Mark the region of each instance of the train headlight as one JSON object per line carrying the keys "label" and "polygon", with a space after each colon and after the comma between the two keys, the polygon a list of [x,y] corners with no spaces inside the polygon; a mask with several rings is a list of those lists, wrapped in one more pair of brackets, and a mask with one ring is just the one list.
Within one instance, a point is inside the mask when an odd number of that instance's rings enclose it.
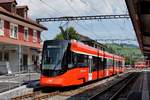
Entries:
{"label": "train headlight", "polygon": [[54,80],[50,79],[49,78],[48,82],[52,82]]}

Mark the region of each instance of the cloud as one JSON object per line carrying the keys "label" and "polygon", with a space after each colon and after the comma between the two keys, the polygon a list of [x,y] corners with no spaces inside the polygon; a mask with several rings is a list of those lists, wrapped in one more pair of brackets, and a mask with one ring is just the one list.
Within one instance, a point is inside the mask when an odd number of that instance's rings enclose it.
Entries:
{"label": "cloud", "polygon": [[29,15],[34,18],[39,17],[47,17],[51,16],[49,17],[60,16],[70,16],[81,15],[85,15],[86,12],[90,10],[90,7],[87,5],[83,3],[79,0],[17,0],[18,4],[21,5],[28,5],[29,9],[30,9],[29,11]]}
{"label": "cloud", "polygon": [[30,10],[29,11],[29,15],[34,18],[39,17],[43,17],[65,16],[69,16],[86,15],[91,15],[102,14],[106,14],[123,13],[125,10],[126,6],[124,2],[125,1],[119,0],[17,0],[18,4],[21,5],[28,5]]}
{"label": "cloud", "polygon": [[[42,17],[52,17],[65,16],[92,15],[104,15],[119,14],[123,14],[127,13],[127,10],[126,5],[124,0],[41,0],[17,0],[19,6],[20,5],[28,5],[29,9],[29,16],[34,19]],[[111,38],[123,38],[129,37],[134,38],[135,36],[133,29],[132,29],[130,24],[132,23],[130,22],[128,22],[126,26],[125,25],[126,28],[123,31],[120,27],[120,25],[124,25],[124,23],[117,21],[116,20],[116,24],[113,23],[109,20],[106,20],[102,21],[98,21],[100,22],[94,21],[92,21],[92,23],[89,21],[79,21],[79,25],[80,24],[85,27],[87,27],[86,29],[76,24],[76,26],[75,27],[80,34],[83,34],[96,39],[97,38],[106,38],[104,37]],[[52,23],[41,23],[44,24],[49,29],[48,32],[43,32],[42,36],[46,37],[46,39],[51,39],[55,37],[57,33],[61,32],[60,31],[59,28],[58,28],[60,24],[59,22],[54,22],[56,23],[50,22]],[[91,28],[93,24],[94,29],[91,29]],[[131,27],[127,27],[126,27],[127,26],[129,26]]]}
{"label": "cloud", "polygon": [[126,9],[126,5],[124,1],[122,0],[83,0],[86,1],[90,2],[91,6],[91,9],[93,7],[99,11],[99,14],[121,14],[126,12],[124,12]]}

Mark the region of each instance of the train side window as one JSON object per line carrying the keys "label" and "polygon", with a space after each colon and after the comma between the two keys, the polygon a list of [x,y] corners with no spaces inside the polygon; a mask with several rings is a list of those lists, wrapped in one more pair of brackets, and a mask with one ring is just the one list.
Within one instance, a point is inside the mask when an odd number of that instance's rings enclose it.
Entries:
{"label": "train side window", "polygon": [[116,67],[119,67],[118,61],[116,61]]}
{"label": "train side window", "polygon": [[118,61],[118,67],[120,67],[120,61]]}
{"label": "train side window", "polygon": [[107,59],[105,58],[103,58],[103,66],[105,70],[107,67]]}
{"label": "train side window", "polygon": [[75,62],[75,66],[80,67],[88,67],[88,56],[86,55],[80,54],[76,54],[75,60],[76,58]]}
{"label": "train side window", "polygon": [[66,50],[65,52],[62,60],[62,64],[61,65],[63,70],[67,70],[68,68],[68,55]]}
{"label": "train side window", "polygon": [[104,68],[104,64],[103,63],[102,58],[99,58],[99,70],[102,70]]}
{"label": "train side window", "polygon": [[115,65],[113,66],[117,67],[117,61],[115,61]]}
{"label": "train side window", "polygon": [[74,65],[73,60],[74,56],[73,58],[73,52],[72,52],[68,49],[69,50],[65,51],[64,56],[62,62],[62,67],[65,67],[63,68],[68,69],[69,67],[69,69],[74,67],[73,63]]}
{"label": "train side window", "polygon": [[118,61],[118,67],[120,67],[120,61]]}
{"label": "train side window", "polygon": [[121,61],[121,67],[123,67],[123,61]]}
{"label": "train side window", "polygon": [[114,66],[113,65],[113,60],[111,59],[107,59],[107,68]]}
{"label": "train side window", "polygon": [[103,68],[102,66],[103,66],[102,62],[102,58],[97,57],[93,57],[93,71],[97,71]]}
{"label": "train side window", "polygon": [[122,67],[122,61],[119,61],[119,67]]}
{"label": "train side window", "polygon": [[92,71],[94,71],[98,70],[99,65],[98,58],[99,57],[93,57],[92,61],[93,59],[92,67]]}
{"label": "train side window", "polygon": [[116,61],[114,59],[113,64],[113,66],[116,67]]}
{"label": "train side window", "polygon": [[67,57],[68,68],[73,68],[74,67],[73,62],[74,64],[73,59],[73,52],[69,51],[68,50]]}
{"label": "train side window", "polygon": [[123,62],[121,60],[121,67],[123,67]]}

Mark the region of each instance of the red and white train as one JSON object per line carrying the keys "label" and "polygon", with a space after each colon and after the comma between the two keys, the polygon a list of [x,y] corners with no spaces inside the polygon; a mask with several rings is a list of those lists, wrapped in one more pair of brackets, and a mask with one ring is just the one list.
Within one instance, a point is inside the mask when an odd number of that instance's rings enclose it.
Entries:
{"label": "red and white train", "polygon": [[149,68],[150,66],[150,60],[143,60],[145,61],[141,61],[135,62],[134,67],[135,65],[135,68],[143,69],[144,68]]}
{"label": "red and white train", "polygon": [[95,80],[114,75],[115,74],[122,72],[125,70],[124,63],[125,63],[125,59],[123,57],[112,54],[104,51],[85,44],[81,42],[74,40],[65,40],[61,41],[57,40],[48,40],[44,42],[42,57],[41,71],[40,84],[42,86],[51,86],[60,87],[78,85],[82,84],[86,82]]}

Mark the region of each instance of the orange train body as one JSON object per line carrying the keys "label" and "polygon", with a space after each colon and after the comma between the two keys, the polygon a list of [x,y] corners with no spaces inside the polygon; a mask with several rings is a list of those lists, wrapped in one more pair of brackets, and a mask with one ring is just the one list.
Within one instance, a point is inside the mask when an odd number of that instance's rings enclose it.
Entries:
{"label": "orange train body", "polygon": [[[77,54],[87,55],[89,58],[89,56],[96,57],[103,59],[111,59],[113,61],[113,65],[108,68],[101,68],[100,70],[90,71],[92,67],[91,68],[88,66],[84,66],[83,68],[79,66],[77,66],[68,70],[62,74],[54,76],[48,76],[41,74],[40,83],[41,86],[51,86],[60,87],[69,86],[78,85],[82,84],[86,82],[95,80],[110,76],[114,75],[115,74],[120,73],[125,71],[124,64],[124,58],[117,55],[112,54],[101,50],[99,50],[93,47],[89,46],[77,41],[73,40],[70,43],[70,51]],[[120,65],[116,62],[119,62],[123,65]],[[100,67],[102,67],[101,65]]]}
{"label": "orange train body", "polygon": [[137,68],[141,69],[145,68],[149,68],[150,66],[150,60],[143,60],[145,61],[141,61],[135,62],[134,67]]}

